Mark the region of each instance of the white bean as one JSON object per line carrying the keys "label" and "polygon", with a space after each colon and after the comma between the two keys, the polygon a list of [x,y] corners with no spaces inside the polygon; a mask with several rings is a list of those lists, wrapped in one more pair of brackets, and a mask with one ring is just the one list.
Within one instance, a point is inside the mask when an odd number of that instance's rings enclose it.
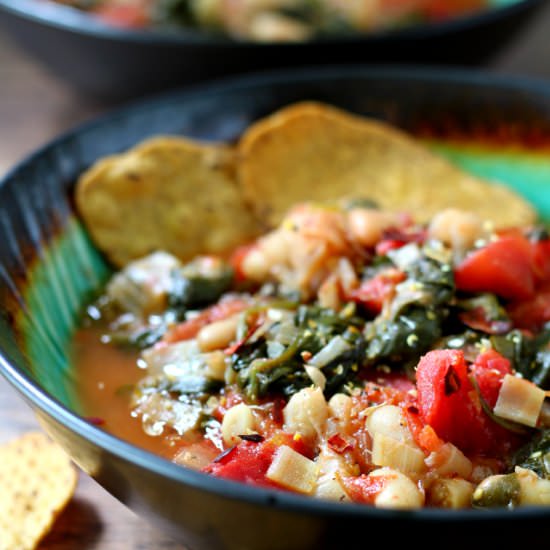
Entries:
{"label": "white bean", "polygon": [[291,432],[298,433],[307,438],[316,439],[324,433],[328,416],[328,407],[321,388],[305,388],[293,395],[283,410],[285,428]]}
{"label": "white bean", "polygon": [[226,356],[224,352],[220,350],[216,350],[205,354],[204,356],[206,364],[206,373],[208,377],[220,381],[225,381],[226,361],[225,363]]}
{"label": "white bean", "polygon": [[199,332],[197,336],[197,342],[201,351],[206,352],[220,349],[228,346],[236,336],[236,332],[239,319],[239,315],[237,314],[225,319],[211,323],[203,327]]}

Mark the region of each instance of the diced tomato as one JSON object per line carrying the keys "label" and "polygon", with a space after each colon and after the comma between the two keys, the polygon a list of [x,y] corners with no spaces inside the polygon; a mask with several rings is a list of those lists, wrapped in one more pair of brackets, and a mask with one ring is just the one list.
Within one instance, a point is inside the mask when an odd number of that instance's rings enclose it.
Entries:
{"label": "diced tomato", "polygon": [[277,446],[268,441],[261,443],[257,443],[249,441],[243,441],[228,450],[207,466],[202,470],[205,472],[215,476],[242,482],[253,485],[267,487],[276,487],[278,486],[266,477],[267,471],[273,459]]}
{"label": "diced tomato", "polygon": [[494,350],[491,349],[479,354],[471,368],[471,372],[475,377],[482,397],[491,408],[495,406],[502,383],[503,378],[507,374],[514,374],[509,360]]}
{"label": "diced tomato", "polygon": [[427,0],[422,3],[422,10],[425,16],[434,20],[440,20],[470,12],[483,7],[488,2],[485,0]]}
{"label": "diced tomato", "polygon": [[[406,389],[393,386],[390,384],[382,384],[378,381],[365,381],[363,391],[356,397],[353,398],[357,400],[360,409],[365,408],[373,404],[379,404],[383,403],[387,404],[398,405],[408,400],[409,395]],[[376,380],[380,380],[378,377]]]}
{"label": "diced tomato", "polygon": [[438,435],[448,441],[453,441],[461,436],[460,431],[466,426],[458,425],[465,410],[464,402],[465,390],[469,391],[466,365],[463,353],[457,350],[435,350],[423,356],[418,365],[416,374],[419,410],[424,421],[433,427]]}
{"label": "diced tomato", "polygon": [[515,235],[506,235],[467,256],[455,270],[455,277],[456,287],[460,290],[472,292],[491,292],[507,299],[529,299],[534,295],[535,287],[535,278],[532,266],[532,247],[526,238]]}
{"label": "diced tomato", "polygon": [[330,449],[339,454],[344,454],[345,452],[353,450],[354,447],[353,443],[353,439],[345,434],[336,433],[328,438],[327,443]]}
{"label": "diced tomato", "polygon": [[369,369],[363,373],[362,379],[371,382],[377,386],[381,386],[387,390],[399,393],[401,395],[413,390],[415,386],[413,382],[405,373],[398,371],[393,371],[385,372],[381,370],[373,369]]}
{"label": "diced tomato", "polygon": [[403,408],[404,415],[407,421],[408,428],[418,446],[427,454],[438,450],[443,445],[443,441],[438,437],[434,429],[430,426],[424,423],[421,417],[419,409],[415,405],[410,405]]}
{"label": "diced tomato", "polygon": [[195,317],[178,324],[167,332],[163,337],[162,341],[168,343],[172,343],[193,338],[197,335],[201,328],[210,323],[224,319],[247,308],[249,303],[240,298],[234,298],[222,301],[206,309]]}
{"label": "diced tomato", "polygon": [[280,432],[269,439],[261,442],[255,442],[243,440],[237,445],[229,449],[202,470],[215,476],[242,482],[247,484],[265,487],[279,487],[279,485],[267,478],[266,474],[273,460],[274,454],[281,445],[287,445],[297,452],[305,456],[311,456],[308,448],[302,438],[295,437],[291,434]]}
{"label": "diced tomato", "polygon": [[[463,452],[476,454],[497,453],[508,448],[516,442],[514,436],[487,416],[483,410],[477,393],[469,377],[468,368],[461,350],[434,350],[422,357],[417,368],[417,383],[418,403],[421,419],[435,430],[438,437],[459,447]],[[479,376],[478,383],[489,399],[493,399],[498,383],[496,371],[503,377],[509,366],[504,359],[494,352],[482,355],[474,370]],[[489,372],[494,367],[495,377]]]}
{"label": "diced tomato", "polygon": [[533,269],[537,282],[542,283],[550,281],[550,238],[545,238],[531,243],[532,249],[532,255]]}
{"label": "diced tomato", "polygon": [[230,265],[232,266],[235,274],[235,280],[238,282],[246,281],[247,277],[243,270],[243,262],[246,257],[252,250],[258,246],[257,243],[252,243],[237,247],[230,257],[229,260]]}
{"label": "diced tomato", "polygon": [[195,337],[203,326],[207,323],[206,316],[200,315],[196,317],[178,324],[167,332],[163,337],[163,342],[170,343],[191,339]]}
{"label": "diced tomato", "polygon": [[150,18],[145,6],[128,4],[120,5],[109,5],[108,3],[95,8],[94,13],[101,19],[111,25],[123,28],[141,28],[147,26],[150,22]]}
{"label": "diced tomato", "polygon": [[396,269],[391,268],[362,283],[359,287],[350,293],[349,299],[359,304],[372,314],[377,314],[381,312],[384,303],[394,295],[396,285],[405,280],[406,276],[404,273]]}
{"label": "diced tomato", "polygon": [[503,320],[490,320],[487,318],[486,311],[483,307],[479,307],[460,313],[459,317],[462,323],[471,328],[490,334],[506,334],[512,327],[511,321],[507,319]]}
{"label": "diced tomato", "polygon": [[392,476],[370,476],[362,474],[362,475],[356,477],[348,476],[342,477],[341,480],[346,492],[353,501],[362,504],[373,504],[377,495],[384,489],[391,477]]}
{"label": "diced tomato", "polygon": [[421,229],[411,230],[407,228],[390,228],[384,232],[381,240],[377,244],[375,248],[375,253],[380,256],[386,255],[390,251],[400,248],[409,243],[421,243],[426,240],[427,232],[425,229]]}
{"label": "diced tomato", "polygon": [[515,327],[535,332],[539,331],[546,322],[550,321],[550,288],[539,291],[534,298],[527,300],[513,302],[508,306],[507,311]]}

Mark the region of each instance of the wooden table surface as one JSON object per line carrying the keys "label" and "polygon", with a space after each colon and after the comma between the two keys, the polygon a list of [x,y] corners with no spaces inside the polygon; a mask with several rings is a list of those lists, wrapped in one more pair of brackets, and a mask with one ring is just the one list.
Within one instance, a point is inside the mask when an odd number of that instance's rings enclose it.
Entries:
{"label": "wooden table surface", "polygon": [[[83,97],[30,58],[5,36],[0,33],[0,176],[20,159],[61,132],[114,106]],[[82,473],[75,497],[55,525],[52,531],[40,546],[40,550],[62,550],[183,549],[182,547],[135,516],[88,477]],[[510,46],[485,69],[502,73],[550,78],[550,49],[547,44],[550,33],[550,3]],[[34,417],[28,407],[0,376],[0,444],[28,430],[39,429]]]}

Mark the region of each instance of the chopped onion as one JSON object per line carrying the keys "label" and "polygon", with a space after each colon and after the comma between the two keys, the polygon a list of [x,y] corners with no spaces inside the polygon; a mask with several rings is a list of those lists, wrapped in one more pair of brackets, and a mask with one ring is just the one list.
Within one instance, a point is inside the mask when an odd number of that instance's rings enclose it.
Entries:
{"label": "chopped onion", "polygon": [[248,343],[253,343],[266,334],[272,328],[275,323],[270,321],[265,321],[256,329],[248,339]]}
{"label": "chopped onion", "polygon": [[314,385],[318,387],[323,391],[324,391],[326,384],[326,377],[319,368],[308,364],[309,365],[304,365],[305,370],[309,377],[312,381]]}
{"label": "chopped onion", "polygon": [[314,490],[316,485],[318,474],[318,469],[315,463],[286,445],[282,445],[276,450],[273,460],[266,473],[266,477],[282,486],[303,494],[311,494]]}
{"label": "chopped onion", "polygon": [[359,281],[355,270],[353,266],[348,258],[340,258],[338,265],[338,273],[341,284],[343,289],[346,294],[348,294],[359,285]]}
{"label": "chopped onion", "polygon": [[340,336],[335,336],[332,340],[307,362],[315,367],[322,368],[341,355],[352,348],[351,344],[350,344]]}
{"label": "chopped onion", "polygon": [[273,329],[274,340],[284,345],[289,345],[294,342],[297,336],[298,336],[299,330],[291,319],[283,322],[279,325],[274,326]]}
{"label": "chopped onion", "polygon": [[499,393],[497,401],[493,410],[494,414],[502,418],[523,424],[531,427],[535,427],[545,398],[545,392],[530,381],[512,375],[506,374],[503,380]]}
{"label": "chopped onion", "polygon": [[406,270],[413,264],[420,259],[421,254],[420,249],[416,243],[410,243],[398,249],[389,251],[388,255],[395,265],[400,269],[404,271]]}
{"label": "chopped onion", "polygon": [[283,309],[271,308],[267,309],[267,318],[272,321],[279,322],[285,320],[289,320],[293,315],[288,311]]}
{"label": "chopped onion", "polygon": [[372,454],[372,463],[378,466],[387,466],[398,470],[405,473],[422,473],[426,468],[424,460],[424,454],[420,449],[388,436],[380,432],[376,432],[373,437]]}
{"label": "chopped onion", "polygon": [[273,359],[278,357],[286,350],[285,346],[280,343],[281,342],[273,341],[268,341],[267,344],[267,354],[270,359]]}

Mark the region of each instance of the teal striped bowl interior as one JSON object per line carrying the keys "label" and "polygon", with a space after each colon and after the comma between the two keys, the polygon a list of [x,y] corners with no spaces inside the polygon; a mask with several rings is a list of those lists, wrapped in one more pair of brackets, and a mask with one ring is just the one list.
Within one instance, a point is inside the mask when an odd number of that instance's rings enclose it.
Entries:
{"label": "teal striped bowl interior", "polygon": [[[379,117],[418,136],[431,148],[475,174],[505,183],[532,201],[543,220],[550,221],[550,83],[492,77],[476,72],[439,72],[430,70],[350,67],[291,71],[242,78],[187,91],[176,92],[131,105],[58,138],[10,172],[0,184],[0,371],[33,407],[54,436],[81,465],[94,464],[86,469],[121,500],[132,503],[137,494],[141,509],[185,540],[203,541],[198,514],[205,514],[209,528],[240,521],[230,506],[226,514],[212,516],[207,510],[226,505],[215,499],[228,497],[256,505],[245,513],[258,515],[252,526],[268,519],[261,514],[269,513],[269,521],[283,529],[294,529],[286,521],[318,521],[321,508],[323,530],[340,541],[342,513],[336,504],[305,502],[287,494],[270,494],[245,486],[229,489],[227,483],[181,468],[134,448],[80,419],[81,411],[75,389],[76,373],[68,352],[72,335],[85,304],[102,286],[112,270],[90,240],[74,211],[72,189],[77,176],[98,158],[125,149],[154,134],[179,134],[198,139],[233,140],[254,120],[292,102],[305,99],[324,101],[364,115]],[[392,519],[390,512],[359,509],[350,516],[345,533],[365,527],[367,519]],[[201,509],[170,505],[189,491],[210,503]],[[439,511],[427,510],[415,514],[415,522],[439,519]],[[484,521],[508,518],[502,510],[484,514]],[[274,506],[284,510],[287,503],[290,516],[274,516]],[[514,518],[536,518],[530,511],[518,511]],[[249,548],[262,548],[263,532]],[[450,517],[464,522],[469,516],[458,512]],[[200,542],[196,548],[212,548]],[[165,499],[168,481],[170,498]],[[248,530],[247,537],[257,537]]]}

